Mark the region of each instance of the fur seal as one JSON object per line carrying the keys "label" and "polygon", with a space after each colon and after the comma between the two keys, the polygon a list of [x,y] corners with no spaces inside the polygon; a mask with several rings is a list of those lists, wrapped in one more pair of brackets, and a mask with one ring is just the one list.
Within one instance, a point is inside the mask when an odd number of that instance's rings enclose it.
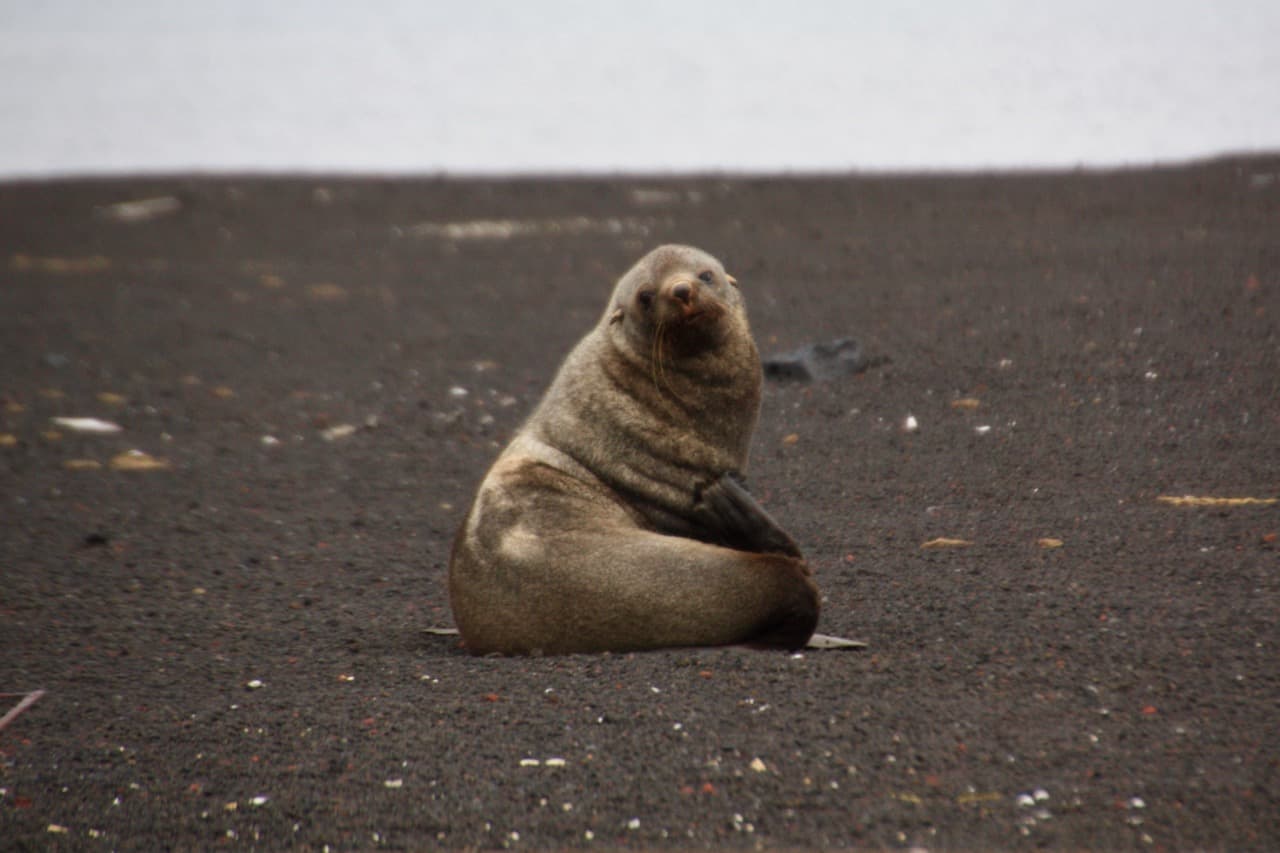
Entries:
{"label": "fur seal", "polygon": [[448,579],[451,608],[465,645],[472,653],[553,654],[736,644],[788,649],[803,647],[812,634],[819,615],[819,596],[798,546],[748,493],[740,481],[760,405],[762,370],[737,282],[707,253],[689,246],[665,245],[644,256],[618,282],[599,322],[569,353],[539,404],[487,473],[453,543]]}

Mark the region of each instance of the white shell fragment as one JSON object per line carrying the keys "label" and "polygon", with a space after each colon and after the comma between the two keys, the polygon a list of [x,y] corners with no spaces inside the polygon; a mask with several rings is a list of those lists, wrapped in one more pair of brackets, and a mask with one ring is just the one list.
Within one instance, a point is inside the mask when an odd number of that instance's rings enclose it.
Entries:
{"label": "white shell fragment", "polygon": [[826,634],[814,633],[806,644],[805,648],[819,650],[854,649],[866,648],[867,644],[861,641],[853,640]]}
{"label": "white shell fragment", "polygon": [[111,434],[120,432],[122,428],[118,424],[91,417],[55,417],[51,419],[57,425],[76,432],[95,434]]}
{"label": "white shell fragment", "polygon": [[328,428],[322,431],[321,435],[324,440],[330,442],[350,436],[356,432],[356,426],[349,424],[340,424]]}

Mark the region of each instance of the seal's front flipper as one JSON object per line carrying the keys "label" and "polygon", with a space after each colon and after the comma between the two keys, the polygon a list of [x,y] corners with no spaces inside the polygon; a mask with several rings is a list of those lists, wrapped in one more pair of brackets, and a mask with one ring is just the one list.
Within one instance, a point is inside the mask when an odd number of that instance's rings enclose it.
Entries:
{"label": "seal's front flipper", "polygon": [[815,633],[810,638],[804,648],[812,650],[850,650],[867,648],[868,644],[864,642],[828,635]]}
{"label": "seal's front flipper", "polygon": [[795,542],[769,515],[731,474],[726,474],[700,492],[700,507],[709,518],[712,530],[731,547],[758,553],[777,553],[803,560],[803,555]]}

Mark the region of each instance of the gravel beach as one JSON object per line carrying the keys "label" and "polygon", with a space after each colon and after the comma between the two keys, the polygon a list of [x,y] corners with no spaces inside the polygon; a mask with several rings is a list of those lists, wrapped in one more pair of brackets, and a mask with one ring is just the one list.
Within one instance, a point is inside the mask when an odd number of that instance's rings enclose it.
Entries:
{"label": "gravel beach", "polygon": [[[1143,170],[979,175],[538,179],[181,177],[0,183],[0,716],[37,689],[46,691],[0,727],[0,849],[832,848],[1262,850],[1280,846],[1280,155]],[[568,348],[595,322],[617,277],[647,249],[670,241],[708,249],[740,280],[763,355],[852,336],[870,362],[858,375],[767,383],[749,474],[753,492],[805,549],[825,598],[819,631],[867,641],[868,649],[781,654],[731,648],[536,659],[473,658],[452,635],[444,582],[451,538],[485,469],[540,396]]]}

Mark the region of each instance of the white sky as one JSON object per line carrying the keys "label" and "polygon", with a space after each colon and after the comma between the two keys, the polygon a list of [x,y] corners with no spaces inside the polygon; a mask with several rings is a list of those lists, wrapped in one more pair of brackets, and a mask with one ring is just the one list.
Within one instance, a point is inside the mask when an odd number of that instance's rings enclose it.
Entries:
{"label": "white sky", "polygon": [[1038,4],[1000,0],[750,2],[743,0],[420,2],[413,0],[208,0],[198,5],[156,0],[0,0],[0,175],[198,170],[448,171],[453,172],[924,169],[1143,164],[1243,151],[1280,150],[1280,3],[1275,0],[1060,0]]}

